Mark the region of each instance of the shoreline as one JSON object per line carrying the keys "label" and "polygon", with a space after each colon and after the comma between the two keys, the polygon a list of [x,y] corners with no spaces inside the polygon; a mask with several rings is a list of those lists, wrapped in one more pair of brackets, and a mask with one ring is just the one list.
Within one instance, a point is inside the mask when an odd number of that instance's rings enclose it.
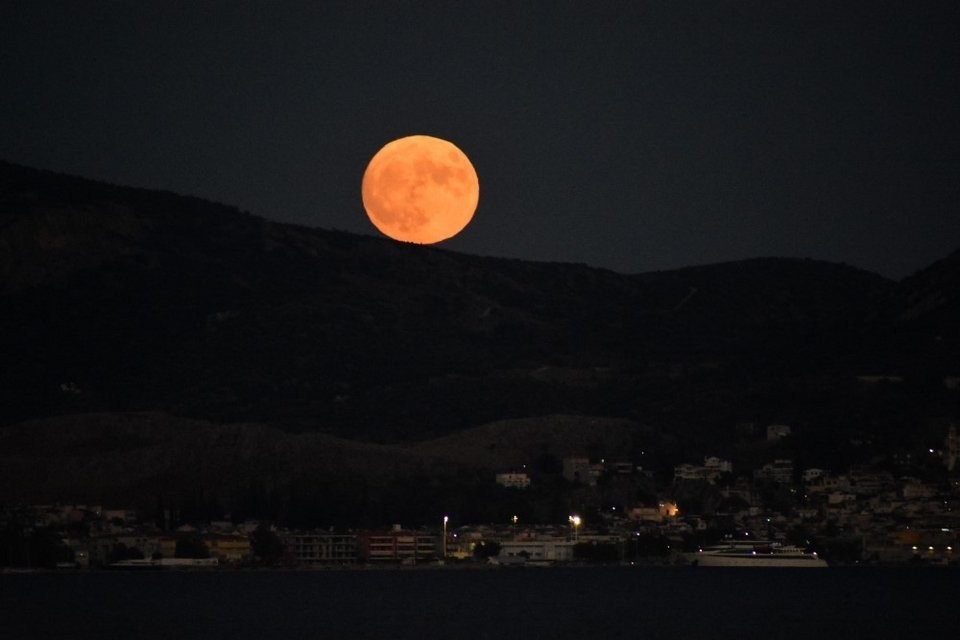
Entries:
{"label": "shoreline", "polygon": [[[673,569],[683,570],[748,569],[788,569],[792,567],[701,567],[688,562],[608,563],[560,563],[550,564],[504,565],[477,562],[449,564],[426,563],[414,565],[404,565],[396,563],[372,564],[339,564],[304,566],[279,566],[265,567],[224,565],[212,566],[167,566],[72,568],[38,568],[6,567],[0,568],[0,576],[15,575],[62,575],[160,573],[314,573],[337,572],[444,572],[537,571],[561,569],[582,570],[600,569],[615,570]],[[908,562],[830,564],[827,569],[893,569],[916,570],[943,570],[960,569],[960,563]]]}

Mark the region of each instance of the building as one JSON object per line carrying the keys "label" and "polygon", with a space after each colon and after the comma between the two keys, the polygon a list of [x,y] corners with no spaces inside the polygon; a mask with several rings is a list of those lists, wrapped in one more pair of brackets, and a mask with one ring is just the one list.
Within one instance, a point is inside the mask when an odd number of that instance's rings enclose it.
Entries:
{"label": "building", "polygon": [[218,559],[220,563],[239,563],[250,558],[252,554],[250,541],[247,536],[233,533],[214,533],[205,535],[202,539],[209,552],[209,556]]}
{"label": "building", "polygon": [[131,525],[137,522],[137,514],[135,510],[127,509],[107,509],[101,511],[100,516],[102,519],[124,525]]}
{"label": "building", "polygon": [[658,506],[633,506],[627,510],[627,517],[633,521],[642,522],[661,523],[664,519],[664,515]]}
{"label": "building", "polygon": [[708,472],[708,476],[715,474],[714,478],[724,473],[732,473],[733,469],[731,461],[721,459],[715,456],[706,456],[704,459],[704,465]]}
{"label": "building", "polygon": [[288,550],[296,563],[304,565],[340,564],[348,564],[357,562],[357,536],[351,533],[309,532],[293,532],[284,537]]}
{"label": "building", "polygon": [[530,486],[530,479],[527,473],[500,473],[495,476],[496,483],[505,487],[524,489]]}
{"label": "building", "polygon": [[849,491],[850,487],[850,483],[849,478],[845,475],[836,476],[826,475],[822,477],[823,481],[822,484],[824,492],[841,491]]}
{"label": "building", "polygon": [[573,555],[574,541],[555,538],[540,538],[532,540],[515,540],[502,542],[499,554],[495,560],[501,564],[522,564],[528,562],[547,563],[572,561]]}
{"label": "building", "polygon": [[639,505],[633,506],[628,509],[626,514],[628,519],[639,522],[661,523],[668,519],[673,518],[679,515],[679,510],[675,502],[669,501],[660,501],[657,506],[647,506]]}
{"label": "building", "polygon": [[674,467],[674,482],[689,480],[693,481],[698,480],[706,480],[706,468],[699,466],[685,463]]}
{"label": "building", "polygon": [[842,506],[850,504],[855,504],[857,500],[856,494],[838,491],[827,494],[827,504],[831,506]]}
{"label": "building", "polygon": [[786,459],[778,459],[766,464],[761,468],[754,471],[754,477],[759,480],[766,480],[781,484],[788,484],[792,482],[794,469],[792,460]]}
{"label": "building", "polygon": [[885,487],[893,484],[892,476],[887,473],[873,473],[868,471],[852,468],[849,474],[849,487],[851,491],[859,496],[871,496],[879,494]]}
{"label": "building", "polygon": [[586,484],[590,482],[590,459],[581,457],[569,457],[563,459],[562,468],[563,478],[570,482],[580,482]]}
{"label": "building", "polygon": [[704,466],[699,466],[685,463],[675,467],[674,472],[674,481],[693,480],[704,480],[713,483],[722,475],[726,473],[732,473],[732,463],[727,460],[721,459],[715,456],[708,456],[704,458]]}
{"label": "building", "polygon": [[903,483],[901,489],[901,494],[904,499],[911,500],[915,500],[933,497],[936,493],[936,488],[932,485],[925,483],[917,478],[908,477],[901,479]]}
{"label": "building", "polygon": [[357,537],[357,556],[360,561],[372,563],[423,562],[436,559],[441,553],[437,547],[437,536],[430,533],[403,530],[399,525],[395,525],[393,529],[385,532],[375,531],[367,531],[359,533]]}
{"label": "building", "polygon": [[160,553],[163,558],[171,558],[175,557],[177,538],[173,536],[165,535],[160,537],[159,541]]}

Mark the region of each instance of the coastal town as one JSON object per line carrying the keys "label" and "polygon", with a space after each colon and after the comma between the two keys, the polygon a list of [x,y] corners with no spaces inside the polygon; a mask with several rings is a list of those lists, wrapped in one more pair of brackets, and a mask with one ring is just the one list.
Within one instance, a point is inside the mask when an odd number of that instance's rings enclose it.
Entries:
{"label": "coastal town", "polygon": [[[0,567],[4,570],[61,570],[161,568],[230,568],[263,567],[312,568],[358,566],[493,566],[575,564],[690,564],[704,547],[725,539],[764,540],[818,554],[833,565],[914,563],[957,567],[960,556],[960,481],[960,436],[952,425],[939,446],[882,457],[873,464],[859,464],[839,471],[799,467],[789,458],[775,458],[754,469],[736,469],[730,460],[711,455],[674,466],[672,477],[661,479],[634,462],[571,456],[562,460],[563,483],[577,503],[564,522],[530,523],[520,512],[499,523],[466,523],[439,512],[434,523],[400,524],[373,529],[293,528],[266,520],[173,522],[169,511],[156,520],[145,519],[134,509],[81,504],[5,505],[0,512]],[[509,491],[527,492],[538,478],[521,468],[496,474],[491,480]],[[635,494],[637,486],[657,486],[657,498],[643,503],[615,499]],[[760,433],[770,443],[792,436],[789,425],[772,424]]]}

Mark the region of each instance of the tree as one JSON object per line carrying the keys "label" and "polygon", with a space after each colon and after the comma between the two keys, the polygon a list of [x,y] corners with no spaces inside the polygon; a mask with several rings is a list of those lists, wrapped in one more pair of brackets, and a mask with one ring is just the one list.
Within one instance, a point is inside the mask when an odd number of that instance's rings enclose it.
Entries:
{"label": "tree", "polygon": [[5,521],[0,520],[0,566],[10,567],[45,568],[53,568],[60,562],[72,562],[74,558],[73,551],[62,542],[60,534],[51,527],[34,527],[29,525],[29,513],[15,513]]}
{"label": "tree", "polygon": [[174,556],[177,558],[209,558],[209,551],[204,543],[198,534],[194,533],[177,539],[176,543]]}
{"label": "tree", "polygon": [[501,548],[501,544],[497,542],[492,542],[482,541],[475,546],[473,554],[476,559],[483,560],[499,555]]}
{"label": "tree", "polygon": [[250,541],[253,554],[256,560],[265,565],[274,565],[281,559],[284,549],[283,543],[272,529],[261,522],[251,535]]}

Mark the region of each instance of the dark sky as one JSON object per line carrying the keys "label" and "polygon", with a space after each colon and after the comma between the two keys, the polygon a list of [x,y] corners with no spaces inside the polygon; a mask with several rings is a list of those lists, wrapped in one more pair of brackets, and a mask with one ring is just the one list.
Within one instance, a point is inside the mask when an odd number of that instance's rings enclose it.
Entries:
{"label": "dark sky", "polygon": [[161,188],[224,202],[272,219],[375,235],[361,208],[359,180],[371,155],[393,138],[420,132],[449,139],[469,154],[481,179],[480,206],[471,226],[443,246],[468,253],[591,264],[629,273],[767,255],[808,257],[845,262],[895,277],[904,276],[960,247],[960,2],[757,1],[467,2],[177,1],[173,0],[89,1],[4,0],[0,5],[0,159],[129,185]]}

